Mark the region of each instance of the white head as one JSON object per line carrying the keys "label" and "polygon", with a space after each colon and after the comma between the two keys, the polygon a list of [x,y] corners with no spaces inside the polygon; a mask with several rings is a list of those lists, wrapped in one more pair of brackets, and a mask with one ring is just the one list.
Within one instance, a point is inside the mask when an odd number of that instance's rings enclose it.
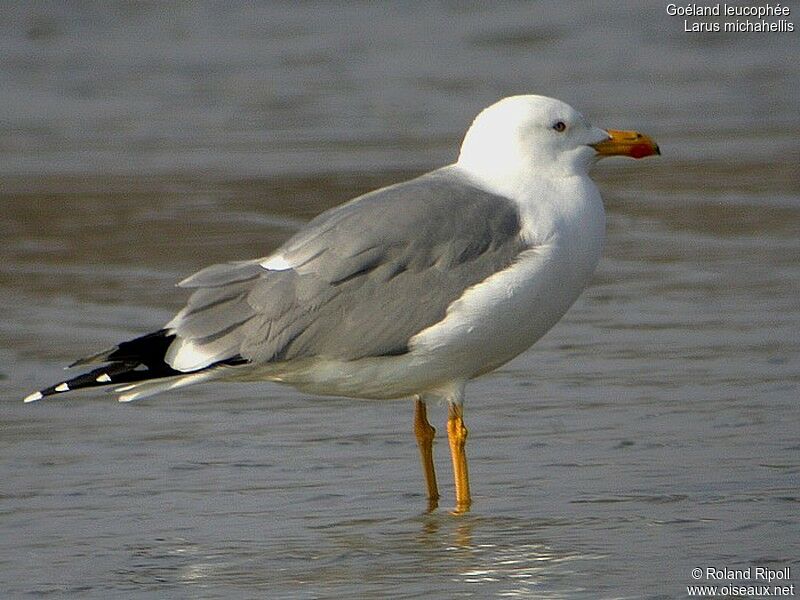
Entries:
{"label": "white head", "polygon": [[505,98],[482,111],[476,118],[467,133],[462,144],[458,164],[472,173],[490,181],[525,178],[526,173],[541,177],[551,173],[558,176],[585,175],[598,156],[597,152],[591,145],[610,139],[607,132],[591,125],[581,114],[565,103],[555,99],[534,95],[524,95]]}
{"label": "white head", "polygon": [[481,111],[465,135],[457,165],[496,190],[513,194],[518,193],[537,178],[586,176],[590,168],[599,158],[618,155],[639,158],[661,153],[653,140],[635,131],[604,130],[593,126],[572,107],[558,100],[538,95],[520,95],[506,98]]}

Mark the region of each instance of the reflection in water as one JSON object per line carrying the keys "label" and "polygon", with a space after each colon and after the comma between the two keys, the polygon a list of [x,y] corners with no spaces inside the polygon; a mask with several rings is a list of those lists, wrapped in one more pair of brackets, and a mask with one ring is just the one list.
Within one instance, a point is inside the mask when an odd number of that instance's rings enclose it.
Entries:
{"label": "reflection in water", "polygon": [[[443,535],[452,538],[447,547],[468,550],[472,549],[472,535],[475,523],[474,519],[468,514],[456,514],[450,513],[446,515],[437,513],[428,513],[421,519],[422,527],[419,543],[429,545],[439,545]],[[455,524],[455,528],[450,531],[442,531],[442,524]]]}
{"label": "reflection in water", "polygon": [[[455,544],[449,548],[455,551],[469,550],[469,556],[463,555],[462,567],[455,576],[456,580],[465,584],[491,584],[497,596],[514,597],[568,598],[578,590],[570,587],[568,576],[572,570],[580,569],[572,563],[590,560],[589,556],[569,551],[557,551],[541,539],[541,534],[536,523],[524,523],[514,519],[484,519],[478,518],[475,522],[458,524],[455,531]],[[482,543],[474,543],[472,538],[477,528],[477,538],[487,540]]]}
{"label": "reflection in water", "polygon": [[360,560],[370,556],[376,562],[390,561],[393,565],[393,573],[384,576],[401,580],[417,572],[425,572],[434,586],[455,593],[478,593],[488,585],[497,596],[528,597],[535,591],[545,598],[566,598],[576,590],[569,587],[568,577],[582,562],[598,558],[572,551],[558,551],[542,539],[543,524],[512,518],[483,517],[470,514],[457,516],[444,513],[434,513],[410,519],[371,522],[365,532],[363,521],[331,524],[319,548],[331,545],[330,551],[336,553],[335,566],[329,576],[334,581],[339,570],[350,573],[352,566],[346,564],[348,560]]}
{"label": "reflection in water", "polygon": [[[331,523],[317,530],[320,535],[309,545],[310,540],[287,538],[276,545],[265,539],[259,549],[246,550],[239,545],[215,550],[183,538],[161,539],[125,547],[129,565],[115,573],[122,589],[148,588],[167,590],[183,585],[204,588],[210,583],[231,585],[243,591],[268,586],[277,597],[313,597],[320,592],[349,594],[356,590],[354,576],[368,586],[391,582],[401,585],[424,572],[430,585],[425,593],[436,590],[470,594],[489,586],[497,596],[521,597],[568,598],[577,590],[569,585],[570,575],[587,561],[603,558],[571,551],[557,551],[541,539],[540,524],[513,519],[454,516],[445,513],[400,520],[365,520]],[[392,564],[391,572],[378,568],[377,564]]]}

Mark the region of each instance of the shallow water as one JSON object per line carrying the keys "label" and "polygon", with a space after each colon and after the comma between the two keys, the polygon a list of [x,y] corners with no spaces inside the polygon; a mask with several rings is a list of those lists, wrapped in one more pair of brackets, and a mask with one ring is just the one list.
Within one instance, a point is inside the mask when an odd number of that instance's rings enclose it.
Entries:
{"label": "shallow water", "polygon": [[[0,124],[0,311],[0,534],[0,587],[3,597],[282,598],[395,597],[684,598],[693,567],[790,566],[799,584],[800,191],[798,34],[692,36],[656,2],[602,4],[441,5],[405,10],[362,5],[219,9],[128,4],[60,12],[52,5],[9,9],[1,24],[0,102],[7,117]],[[99,393],[75,394],[28,406],[20,402],[28,392],[59,379],[70,360],[162,325],[185,299],[173,282],[208,263],[265,255],[312,216],[359,193],[452,160],[458,139],[476,111],[499,96],[534,90],[570,100],[600,125],[634,127],[656,136],[664,155],[657,160],[601,163],[596,170],[609,212],[608,245],[593,285],[557,326],[528,353],[468,387],[467,417],[474,510],[454,517],[443,407],[430,407],[430,419],[441,433],[436,452],[443,507],[428,515],[411,423],[412,403],[320,399],[274,385],[206,385],[124,406]]]}

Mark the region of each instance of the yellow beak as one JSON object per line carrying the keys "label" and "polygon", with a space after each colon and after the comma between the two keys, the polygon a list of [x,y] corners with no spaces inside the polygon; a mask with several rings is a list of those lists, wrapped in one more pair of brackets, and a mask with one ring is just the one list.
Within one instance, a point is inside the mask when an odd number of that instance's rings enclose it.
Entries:
{"label": "yellow beak", "polygon": [[660,150],[657,144],[650,137],[635,131],[628,131],[607,129],[610,139],[591,145],[597,152],[599,157],[616,156],[628,156],[637,159],[655,155],[660,155]]}

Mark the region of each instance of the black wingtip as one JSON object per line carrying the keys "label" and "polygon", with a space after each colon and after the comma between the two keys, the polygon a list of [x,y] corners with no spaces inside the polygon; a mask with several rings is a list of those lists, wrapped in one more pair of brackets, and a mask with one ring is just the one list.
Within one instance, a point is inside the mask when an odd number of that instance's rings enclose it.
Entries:
{"label": "black wingtip", "polygon": [[[31,394],[24,399],[25,403],[35,402],[45,397],[80,389],[133,383],[187,374],[174,369],[164,361],[167,350],[176,336],[165,328],[158,331],[124,342],[111,349],[74,362],[71,367],[100,362],[105,362],[106,364],[62,382]],[[211,367],[222,365],[236,366],[249,362],[237,355],[209,366]]]}
{"label": "black wingtip", "polygon": [[70,386],[72,379],[49,387],[33,393],[23,399],[23,403],[29,403],[37,401],[45,397],[70,391],[76,386]]}

